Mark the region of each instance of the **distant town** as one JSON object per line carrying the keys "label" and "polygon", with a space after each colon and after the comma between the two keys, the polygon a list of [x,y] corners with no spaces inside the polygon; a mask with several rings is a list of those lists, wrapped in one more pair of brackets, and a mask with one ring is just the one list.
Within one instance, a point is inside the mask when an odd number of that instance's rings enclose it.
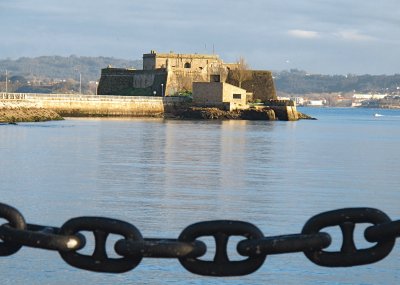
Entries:
{"label": "distant town", "polygon": [[293,100],[297,106],[316,107],[354,107],[377,108],[385,108],[400,109],[400,93],[396,92],[391,94],[367,93],[330,93],[312,94],[285,96],[278,96],[278,100]]}

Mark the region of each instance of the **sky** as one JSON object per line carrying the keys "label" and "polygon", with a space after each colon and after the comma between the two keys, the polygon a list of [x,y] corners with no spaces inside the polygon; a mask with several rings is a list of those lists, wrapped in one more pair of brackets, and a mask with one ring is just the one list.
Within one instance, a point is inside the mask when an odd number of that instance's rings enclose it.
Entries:
{"label": "sky", "polygon": [[252,69],[264,69],[276,71],[298,69],[311,73],[334,74],[391,74],[400,73],[400,4],[399,0],[248,0],[203,0],[197,1],[179,0],[0,0],[0,59],[43,56],[48,55],[107,56],[132,60],[141,59],[143,54],[154,50],[161,53],[171,52],[182,53],[218,54],[225,62],[235,62],[241,57],[245,58]]}

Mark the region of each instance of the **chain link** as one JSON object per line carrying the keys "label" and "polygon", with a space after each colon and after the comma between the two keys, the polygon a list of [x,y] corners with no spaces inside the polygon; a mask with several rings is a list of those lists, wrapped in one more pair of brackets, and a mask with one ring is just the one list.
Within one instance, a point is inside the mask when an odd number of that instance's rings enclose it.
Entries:
{"label": "chain link", "polygon": [[210,236],[214,237],[216,245],[216,251],[214,259],[211,261],[206,261],[195,258],[178,258],[182,266],[189,271],[196,274],[210,276],[238,276],[250,274],[261,267],[266,257],[266,255],[249,256],[247,259],[239,261],[231,261],[228,256],[227,247],[229,237],[234,236],[242,236],[250,240],[263,238],[264,237],[261,231],[255,226],[249,223],[240,221],[218,220],[220,221],[209,221],[192,224],[182,231],[179,237],[179,240],[187,242],[192,242],[196,240],[196,238],[203,236]]}
{"label": "chain link", "polygon": [[141,241],[138,241],[126,239],[119,240],[115,245],[115,250],[119,255],[124,256],[133,256],[142,255],[143,257],[164,258],[172,258],[195,257],[199,257],[204,255],[206,251],[206,246],[203,242],[199,241],[190,242],[182,242],[178,240],[174,239],[162,239],[148,238]]}
{"label": "chain link", "polygon": [[329,234],[325,233],[319,233],[315,234],[297,234],[277,236],[267,237],[257,240],[248,240],[240,241],[237,247],[238,251],[241,255],[248,256],[263,255],[278,254],[300,252],[310,251],[314,251],[322,249],[328,247],[331,243],[331,238]]}
{"label": "chain link", "polygon": [[321,250],[307,251],[304,252],[309,259],[317,265],[331,267],[343,267],[368,264],[376,262],[386,257],[391,251],[395,243],[395,238],[386,237],[385,239],[377,242],[376,245],[366,249],[357,249],[354,239],[355,224],[368,223],[375,225],[390,222],[390,218],[384,213],[379,210],[370,208],[346,208],[322,213],[313,217],[307,221],[302,230],[302,234],[313,234],[317,233],[323,228],[335,226],[339,226],[342,232],[343,240],[341,250],[337,252],[330,252]]}
{"label": "chain link", "polygon": [[99,217],[79,217],[68,220],[60,229],[60,234],[71,235],[75,234],[81,231],[89,231],[93,232],[95,239],[95,249],[92,255],[87,255],[81,254],[75,251],[69,252],[59,252],[62,258],[69,264],[78,268],[97,272],[120,273],[131,270],[139,264],[142,258],[142,255],[130,256],[125,256],[121,258],[109,258],[107,253],[106,244],[108,235],[113,234],[122,235],[125,239],[142,241],[143,239],[141,234],[136,227],[126,222],[114,219]]}
{"label": "chain link", "polygon": [[[6,204],[0,203],[0,217],[8,221],[10,226],[16,229],[22,230],[26,229],[26,223],[24,218],[20,212],[16,209]],[[22,244],[17,244],[19,243],[7,241],[7,238],[1,230],[0,232],[0,239],[4,241],[0,245],[0,256],[4,256],[11,255],[17,252],[22,246]],[[5,227],[4,224],[1,228]]]}
{"label": "chain link", "polygon": [[400,237],[400,220],[390,222],[373,226],[370,227],[366,229],[365,233],[365,237],[367,241],[372,242],[382,241],[382,240],[395,238]]}
{"label": "chain link", "polygon": [[[0,203],[0,218],[8,222],[0,226],[0,257],[14,254],[23,246],[58,251],[62,258],[70,265],[82,269],[99,272],[120,273],[134,269],[145,258],[177,258],[184,268],[193,273],[208,276],[237,276],[249,274],[260,268],[268,255],[299,252],[303,252],[309,260],[320,266],[339,267],[362,265],[376,262],[386,257],[392,250],[396,240],[400,235],[400,220],[393,221],[382,211],[370,208],[347,208],[321,213],[309,219],[305,224],[301,233],[266,237],[255,225],[241,221],[220,220],[195,223],[184,229],[177,239],[165,238],[143,238],[139,230],[133,225],[123,221],[101,217],[80,217],[71,219],[59,228],[47,226],[28,224],[18,210],[8,205]],[[332,252],[323,250],[331,245],[332,237],[321,229],[335,226],[340,228],[343,238],[341,250]],[[373,224],[364,231],[365,240],[373,244],[370,248],[358,249],[354,238],[354,230],[357,224]],[[227,249],[228,241],[233,235],[244,238],[237,243],[237,253],[242,256],[243,260],[230,260]],[[207,245],[198,239],[207,236],[213,237],[215,241],[215,256],[209,261],[202,258],[207,252]],[[82,232],[93,232],[95,249],[90,256],[78,253],[86,247],[86,240]],[[106,242],[110,234],[123,237],[114,243],[114,250],[119,258],[110,258],[107,252]]]}
{"label": "chain link", "polygon": [[5,242],[14,243],[25,246],[44,249],[60,251],[61,252],[75,251],[80,249],[84,247],[86,242],[84,235],[65,235],[59,234],[60,229],[52,227],[35,225],[27,224],[27,229],[23,230],[14,228],[6,224],[0,228],[0,235]]}

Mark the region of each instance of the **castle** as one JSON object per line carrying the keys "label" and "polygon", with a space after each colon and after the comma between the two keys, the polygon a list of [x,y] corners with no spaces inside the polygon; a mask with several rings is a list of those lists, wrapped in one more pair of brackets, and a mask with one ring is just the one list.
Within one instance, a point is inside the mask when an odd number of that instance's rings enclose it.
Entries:
{"label": "castle", "polygon": [[101,76],[98,88],[98,94],[103,95],[149,96],[177,96],[187,93],[191,93],[195,82],[210,82],[214,83],[218,82],[242,87],[251,97],[246,100],[257,99],[263,100],[272,99],[276,99],[276,94],[271,72],[269,71],[260,71],[248,70],[248,75],[244,81],[239,83],[233,75],[235,70],[238,68],[238,63],[224,63],[217,55],[195,54],[157,53],[153,50],[147,54],[143,54],[143,69],[139,70],[126,68],[115,68],[110,66],[101,70]]}

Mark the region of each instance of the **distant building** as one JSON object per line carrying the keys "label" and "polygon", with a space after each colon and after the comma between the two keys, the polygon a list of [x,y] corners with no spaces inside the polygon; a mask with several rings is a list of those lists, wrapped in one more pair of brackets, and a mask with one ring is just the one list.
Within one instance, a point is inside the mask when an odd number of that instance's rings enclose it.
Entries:
{"label": "distant building", "polygon": [[305,105],[304,104],[304,100],[305,101],[303,97],[295,97],[293,100],[295,101],[296,105],[301,106]]}
{"label": "distant building", "polygon": [[351,106],[353,107],[357,107],[362,106],[363,102],[370,100],[376,100],[383,99],[389,95],[385,94],[365,94],[355,93],[352,97],[352,102]]}
{"label": "distant building", "polygon": [[360,101],[365,100],[378,99],[382,99],[386,97],[388,95],[386,94],[362,94],[356,93],[353,95],[353,99]]}
{"label": "distant building", "polygon": [[309,106],[315,106],[313,107],[320,106],[324,106],[326,104],[326,100],[324,99],[322,100],[308,100],[306,105]]}

